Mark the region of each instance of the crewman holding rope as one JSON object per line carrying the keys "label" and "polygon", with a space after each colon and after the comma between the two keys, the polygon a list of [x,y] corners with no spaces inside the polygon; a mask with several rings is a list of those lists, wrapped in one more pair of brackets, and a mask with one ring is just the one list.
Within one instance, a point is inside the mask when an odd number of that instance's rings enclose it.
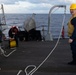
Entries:
{"label": "crewman holding rope", "polygon": [[70,12],[72,16],[71,17],[69,22],[68,23],[68,29],[69,41],[67,41],[71,44],[70,45],[72,52],[72,56],[73,60],[67,64],[74,65],[76,65],[76,4],[71,4],[70,8]]}

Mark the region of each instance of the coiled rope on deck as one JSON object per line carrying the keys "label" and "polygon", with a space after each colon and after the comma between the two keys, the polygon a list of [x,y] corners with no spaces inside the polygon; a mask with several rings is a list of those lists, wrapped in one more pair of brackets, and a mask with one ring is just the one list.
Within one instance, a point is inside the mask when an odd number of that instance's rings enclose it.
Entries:
{"label": "coiled rope on deck", "polygon": [[8,54],[6,56],[5,52],[1,47],[0,45],[0,50],[2,55],[5,57],[9,57],[12,53],[16,51],[16,48],[12,49],[14,50],[12,51]]}
{"label": "coiled rope on deck", "polygon": [[[61,34],[64,24],[65,18],[66,10],[65,8],[64,15],[62,23],[61,30],[57,41],[54,47],[47,56],[41,63],[42,64],[38,64],[40,65],[36,67],[35,65],[29,65],[25,68],[24,72],[25,72],[26,75],[32,75],[42,66],[51,55],[54,51],[58,45],[61,35]],[[31,67],[33,67],[33,71],[32,69],[29,73],[27,73],[27,69]],[[18,70],[20,71],[16,74],[18,75],[22,74],[20,73],[23,72],[23,70]]]}

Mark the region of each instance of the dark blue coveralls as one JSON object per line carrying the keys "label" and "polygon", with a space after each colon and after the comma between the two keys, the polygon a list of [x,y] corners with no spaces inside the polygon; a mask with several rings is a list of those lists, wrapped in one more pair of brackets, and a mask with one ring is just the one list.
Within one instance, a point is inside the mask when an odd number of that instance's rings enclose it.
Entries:
{"label": "dark blue coveralls", "polygon": [[74,25],[74,30],[71,37],[69,38],[73,39],[73,42],[71,43],[70,44],[72,52],[72,57],[74,62],[76,62],[76,17],[75,17],[71,20],[71,24]]}

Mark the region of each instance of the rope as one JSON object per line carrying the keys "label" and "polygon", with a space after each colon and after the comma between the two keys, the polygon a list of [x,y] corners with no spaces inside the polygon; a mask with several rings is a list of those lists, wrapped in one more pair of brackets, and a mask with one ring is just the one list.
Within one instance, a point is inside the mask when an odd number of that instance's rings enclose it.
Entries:
{"label": "rope", "polygon": [[[66,10],[65,8],[63,20],[62,23],[62,25],[59,37],[54,47],[44,60],[40,63],[42,64],[38,64],[40,65],[36,67],[35,65],[29,65],[24,69],[26,70],[24,70],[26,75],[32,75],[42,66],[51,55],[54,51],[58,45],[61,35],[61,34],[64,24],[65,18]],[[27,69],[30,67],[34,67],[33,71],[32,69],[29,73],[27,73]],[[23,71],[21,70],[20,69],[17,75],[21,75],[19,74]]]}
{"label": "rope", "polygon": [[1,47],[0,45],[0,50],[2,55],[5,57],[9,57],[12,53],[16,51],[16,48],[14,48],[14,50],[10,52],[10,53],[6,55],[5,52]]}

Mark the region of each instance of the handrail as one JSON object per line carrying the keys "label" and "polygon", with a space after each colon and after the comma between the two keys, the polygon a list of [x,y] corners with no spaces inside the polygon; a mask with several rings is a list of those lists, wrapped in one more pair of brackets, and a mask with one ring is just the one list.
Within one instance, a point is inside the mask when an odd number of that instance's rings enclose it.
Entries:
{"label": "handrail", "polygon": [[66,10],[66,6],[64,5],[56,5],[52,7],[49,12],[48,17],[48,31],[50,34],[50,24],[51,22],[50,23],[51,17],[51,15],[50,15],[52,11],[55,7],[64,7]]}
{"label": "handrail", "polygon": [[53,41],[52,35],[50,31],[50,29],[51,23],[50,25],[51,21],[50,23],[51,15],[50,15],[52,11],[55,7],[64,7],[65,11],[66,10],[66,6],[64,5],[56,5],[52,7],[49,12],[48,17],[48,30],[46,38],[46,40]]}

